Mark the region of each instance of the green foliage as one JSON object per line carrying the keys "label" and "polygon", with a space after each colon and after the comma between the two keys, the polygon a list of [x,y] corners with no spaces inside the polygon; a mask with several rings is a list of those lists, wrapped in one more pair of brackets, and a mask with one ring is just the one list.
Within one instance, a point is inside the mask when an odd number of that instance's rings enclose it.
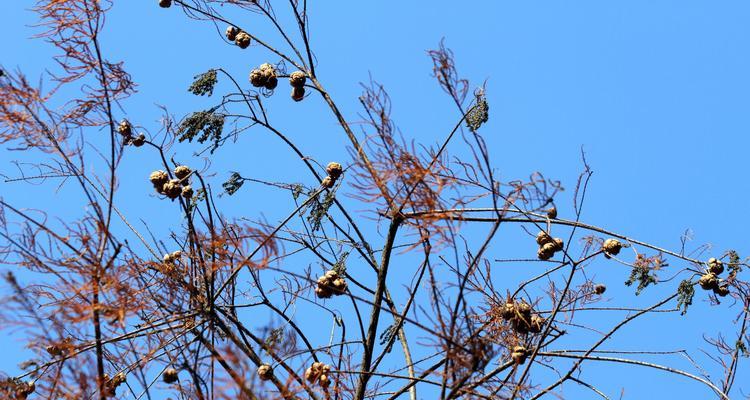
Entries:
{"label": "green foliage", "polygon": [[677,293],[678,294],[677,301],[678,299],[677,307],[682,309],[681,315],[685,315],[688,308],[692,303],[695,291],[693,283],[688,279],[681,282],[678,288]]}
{"label": "green foliage", "polygon": [[211,138],[214,144],[211,153],[217,148],[222,135],[225,118],[223,114],[216,113],[216,107],[208,110],[195,112],[184,119],[177,129],[179,143],[187,140],[191,142],[197,137],[198,143],[203,143]]}
{"label": "green foliage", "polygon": [[742,269],[741,264],[741,260],[739,255],[735,250],[730,250],[728,253],[729,263],[728,261],[729,278],[734,278]]}
{"label": "green foliage", "polygon": [[213,92],[215,84],[217,83],[217,75],[216,70],[212,69],[204,73],[198,75],[194,77],[194,81],[191,85],[188,90],[194,94],[201,96],[206,95],[211,96]]}
{"label": "green foliage", "polygon": [[332,269],[334,271],[341,276],[344,276],[346,273],[346,260],[349,255],[349,252],[344,252],[340,257],[334,265]]}
{"label": "green foliage", "polygon": [[269,347],[278,344],[282,342],[284,330],[280,327],[270,330],[269,334],[265,339],[265,344]]}
{"label": "green foliage", "polygon": [[468,128],[473,132],[479,129],[481,125],[488,121],[488,113],[489,107],[483,92],[481,92],[476,96],[477,100],[476,105],[470,109],[466,116],[466,120]]}
{"label": "green foliage", "polygon": [[651,284],[657,284],[656,274],[651,274],[651,270],[647,264],[642,264],[636,263],[633,268],[630,275],[629,279],[624,283],[628,286],[632,286],[637,280],[638,284],[636,291],[636,295],[638,295],[647,287]]}
{"label": "green foliage", "polygon": [[321,227],[322,220],[327,214],[329,209],[334,202],[335,196],[335,190],[329,190],[322,201],[315,199],[313,205],[307,218],[308,222],[312,225],[312,231],[318,231]]}
{"label": "green foliage", "polygon": [[392,349],[392,345],[391,341],[398,332],[398,328],[399,322],[394,320],[394,323],[385,329],[381,334],[379,338],[380,340],[380,346],[384,345],[389,344],[388,348],[386,349],[386,353],[390,353]]}
{"label": "green foliage", "polygon": [[292,188],[292,195],[295,201],[296,200],[297,200],[301,194],[303,192],[304,188],[301,184],[294,184]]}
{"label": "green foliage", "polygon": [[228,180],[222,184],[224,191],[230,196],[237,192],[241,188],[244,183],[244,179],[237,172],[233,172]]}
{"label": "green foliage", "polygon": [[749,352],[747,347],[744,342],[740,339],[738,339],[736,343],[736,348],[740,354],[744,357],[750,357],[750,352]]}

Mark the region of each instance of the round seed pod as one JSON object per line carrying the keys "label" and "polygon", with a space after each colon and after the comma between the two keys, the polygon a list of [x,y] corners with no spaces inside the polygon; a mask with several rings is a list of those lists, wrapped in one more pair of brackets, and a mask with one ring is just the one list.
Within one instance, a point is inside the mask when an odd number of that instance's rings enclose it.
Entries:
{"label": "round seed pod", "polygon": [[594,288],[594,292],[595,294],[600,295],[606,292],[607,287],[603,284],[597,284]]}
{"label": "round seed pod", "polygon": [[243,31],[241,31],[236,35],[235,40],[235,44],[239,47],[243,49],[247,48],[250,44],[251,43],[251,39],[250,35]]}
{"label": "round seed pod", "polygon": [[558,214],[557,215],[557,210],[555,206],[553,206],[547,210],[547,217],[551,219],[556,219]]}
{"label": "round seed pod", "polygon": [[291,94],[292,99],[297,102],[303,100],[305,93],[305,88],[303,87],[294,87]]}
{"label": "round seed pod", "polygon": [[515,308],[515,304],[511,302],[507,302],[501,307],[500,312],[500,314],[501,318],[505,320],[509,320],[514,317],[516,312]]}
{"label": "round seed pod", "polygon": [[727,284],[723,284],[723,285],[713,288],[713,292],[717,295],[721,297],[725,297],[726,296],[730,293],[729,287]]}
{"label": "round seed pod", "polygon": [[332,296],[332,292],[325,286],[319,286],[315,289],[315,293],[318,298],[321,298],[326,299],[331,297]]}
{"label": "round seed pod", "polygon": [[718,275],[724,272],[724,267],[723,263],[719,260],[715,258],[710,258],[708,261],[708,270],[712,273]]}
{"label": "round seed pod", "polygon": [[182,192],[182,188],[179,179],[172,179],[163,185],[162,189],[162,193],[169,198],[173,200],[180,196]]}
{"label": "round seed pod", "polygon": [[312,366],[307,368],[304,375],[305,379],[309,382],[313,382],[317,377],[317,375]]}
{"label": "round seed pod", "polygon": [[263,381],[265,381],[270,380],[273,375],[273,370],[271,366],[267,364],[262,364],[264,365],[259,366],[257,371],[259,378]]}
{"label": "round seed pod", "polygon": [[515,346],[512,350],[511,356],[513,360],[516,364],[524,364],[526,360],[527,356],[527,349],[523,346]]}
{"label": "round seed pod", "polygon": [[171,253],[168,253],[163,256],[163,263],[168,264],[173,263],[175,260]]}
{"label": "round seed pod", "polygon": [[333,179],[335,180],[339,178],[343,172],[343,168],[341,164],[337,162],[331,162],[327,165],[326,170],[327,174]]}
{"label": "round seed pod", "polygon": [[128,120],[124,119],[119,123],[119,124],[117,129],[118,133],[125,137],[130,137],[132,134],[132,127]]}
{"label": "round seed pod", "polygon": [[563,250],[564,246],[564,241],[560,238],[554,238],[552,242],[552,245],[553,243],[555,250],[553,251],[558,251]]}
{"label": "round seed pod", "polygon": [[159,0],[159,6],[163,8],[168,8],[171,6],[172,2],[172,0]]}
{"label": "round seed pod", "polygon": [[338,278],[333,281],[331,285],[332,285],[336,294],[342,294],[346,291],[347,287],[347,285],[346,281],[342,278]]}
{"label": "round seed pod", "polygon": [[326,176],[321,182],[321,186],[322,186],[329,189],[333,187],[336,181],[329,176]]}
{"label": "round seed pod", "polygon": [[531,328],[530,323],[530,319],[517,315],[511,320],[511,325],[514,331],[520,334],[528,334]]}
{"label": "round seed pod", "polygon": [[266,83],[265,79],[265,75],[263,73],[260,69],[254,69],[250,72],[249,79],[249,80],[252,86],[257,87],[261,87],[265,85]]}
{"label": "round seed pod", "polygon": [[552,252],[544,250],[544,248],[540,248],[537,253],[539,261],[540,260],[541,260],[545,261],[550,259],[555,254]]}
{"label": "round seed pod", "polygon": [[126,382],[126,376],[124,372],[120,372],[115,375],[115,376],[112,380],[112,381],[116,388],[117,385],[118,386],[123,383]]}
{"label": "round seed pod", "polygon": [[273,76],[268,78],[265,84],[265,88],[269,90],[273,90],[277,87],[278,83],[278,80],[276,76],[275,75]]}
{"label": "round seed pod", "polygon": [[230,25],[226,28],[225,33],[226,38],[230,41],[235,41],[236,37],[240,31],[239,28]]}
{"label": "round seed pod", "polygon": [[325,278],[329,280],[332,280],[338,278],[339,275],[338,274],[335,270],[328,270],[324,275]]}
{"label": "round seed pod", "polygon": [[138,136],[132,139],[130,143],[136,147],[141,147],[144,143],[145,145],[146,138],[144,134],[139,134]]}
{"label": "round seed pod", "polygon": [[191,186],[189,185],[187,185],[182,188],[181,196],[186,199],[189,199],[193,197],[194,192]]}
{"label": "round seed pod", "polygon": [[532,307],[527,303],[525,301],[521,301],[521,302],[516,303],[515,310],[518,314],[519,315],[523,316],[525,319],[529,319],[531,315]]}
{"label": "round seed pod", "polygon": [[296,71],[289,75],[289,82],[291,86],[296,88],[300,88],[304,86],[306,82],[306,76],[304,72],[300,71]]}
{"label": "round seed pod", "polygon": [[164,184],[168,182],[169,178],[168,174],[164,171],[162,170],[156,170],[158,171],[153,171],[150,175],[149,179],[152,184],[156,187],[160,189]]}
{"label": "round seed pod", "polygon": [[325,388],[329,387],[331,382],[330,381],[329,377],[325,374],[321,374],[318,380],[319,383],[321,387]]}
{"label": "round seed pod", "polygon": [[175,369],[170,367],[165,370],[162,375],[164,383],[170,384],[176,382],[178,379],[178,371]]}
{"label": "round seed pod", "polygon": [[547,243],[549,243],[553,241],[553,239],[547,232],[541,231],[537,234],[536,239],[536,243],[541,246],[542,246]]}
{"label": "round seed pod", "polygon": [[268,63],[264,63],[259,66],[259,69],[263,71],[269,70],[273,70],[274,68],[272,64]]}
{"label": "round seed pod", "polygon": [[174,172],[174,173],[177,179],[182,180],[188,177],[192,171],[191,170],[190,168],[184,165],[182,165],[175,167]]}
{"label": "round seed pod", "polygon": [[715,274],[709,272],[705,274],[700,278],[698,282],[702,289],[707,290],[711,290],[718,287],[719,280]]}
{"label": "round seed pod", "polygon": [[62,355],[62,351],[57,345],[51,344],[53,345],[48,345],[46,348],[47,353],[51,355],[56,357]]}
{"label": "round seed pod", "polygon": [[610,256],[619,254],[619,253],[622,248],[622,243],[616,239],[611,238],[604,241],[602,248],[605,252],[605,256]]}
{"label": "round seed pod", "polygon": [[544,318],[536,314],[531,317],[531,320],[529,326],[529,331],[532,333],[540,333],[545,322]]}

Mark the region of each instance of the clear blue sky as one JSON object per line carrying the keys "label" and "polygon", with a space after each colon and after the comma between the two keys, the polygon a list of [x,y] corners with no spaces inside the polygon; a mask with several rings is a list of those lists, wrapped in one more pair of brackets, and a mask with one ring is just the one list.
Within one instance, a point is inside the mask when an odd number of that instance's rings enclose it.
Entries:
{"label": "clear blue sky", "polygon": [[[357,119],[359,83],[372,77],[384,84],[393,99],[394,118],[406,137],[430,145],[442,140],[459,115],[431,77],[431,63],[425,52],[444,38],[455,54],[459,71],[476,85],[486,80],[491,118],[482,130],[502,180],[522,179],[537,170],[562,181],[567,190],[557,202],[561,212],[570,215],[572,190],[581,167],[579,150],[583,147],[594,173],[583,220],[669,248],[679,248],[681,234],[687,229],[694,231],[694,244],[713,243],[712,256],[732,248],[747,256],[748,196],[747,177],[750,122],[750,3],[739,1],[516,2],[394,1],[357,2],[311,1],[311,28],[319,75],[348,118]],[[210,105],[212,100],[190,96],[186,90],[194,75],[213,67],[223,66],[244,82],[250,69],[272,58],[255,47],[243,52],[224,43],[212,25],[189,20],[175,8],[162,10],[151,0],[117,1],[108,19],[103,41],[107,58],[125,60],[125,67],[139,85],[139,92],[122,104],[128,118],[157,131],[160,103],[177,116]],[[324,114],[317,98],[292,105],[285,84],[270,101],[273,117],[307,153],[322,162],[335,159],[349,161],[342,146],[344,135],[329,114]],[[312,184],[291,156],[278,156],[284,147],[264,133],[251,133],[210,161],[216,188],[234,169],[255,178]],[[51,46],[29,38],[37,32],[31,1],[4,1],[0,8],[0,62],[7,68],[18,67],[34,78],[50,64]],[[688,318],[668,318],[656,332],[630,328],[612,348],[699,346],[701,332],[718,333],[708,321],[716,314],[699,293]],[[601,386],[616,399],[623,381],[644,383],[627,389],[624,398],[708,398],[709,392],[689,381],[664,393],[654,386],[665,374],[617,368],[633,375],[615,378]],[[0,195],[9,202],[30,207],[52,207],[54,215],[79,216],[81,207],[64,189],[50,198],[50,186],[32,187],[0,183]],[[166,203],[142,196],[144,178],[152,168],[136,153],[122,164],[135,177],[120,182],[125,211],[150,218],[172,209]],[[290,212],[272,196],[261,200],[249,192],[219,200],[231,215],[262,213],[273,222]],[[610,285],[612,296],[633,296],[633,289],[621,287],[628,273],[602,264],[595,273]],[[23,355],[15,335],[3,331],[0,342],[5,349],[0,370],[10,371]],[[0,172],[13,175],[12,161],[25,156],[0,150]],[[607,368],[591,365],[583,370],[596,381],[607,380]],[[201,166],[191,155],[195,146],[177,146],[177,156]],[[502,257],[509,246],[499,245],[489,259]],[[750,380],[750,370],[744,369],[736,380]],[[673,290],[677,282],[664,283],[664,290]],[[253,27],[257,16],[242,21]]]}

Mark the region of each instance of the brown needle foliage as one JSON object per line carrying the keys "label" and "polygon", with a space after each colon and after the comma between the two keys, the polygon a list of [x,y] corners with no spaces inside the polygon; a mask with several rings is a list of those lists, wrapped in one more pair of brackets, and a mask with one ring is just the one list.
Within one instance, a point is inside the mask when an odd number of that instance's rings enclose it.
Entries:
{"label": "brown needle foliage", "polygon": [[[393,105],[385,87],[371,79],[362,88],[359,119],[346,117],[317,74],[326,61],[317,59],[310,38],[308,2],[292,0],[284,7],[269,1],[211,0],[153,0],[153,7],[163,12],[182,12],[188,23],[216,30],[216,44],[259,57],[240,78],[219,66],[196,76],[188,90],[212,105],[176,119],[165,108],[162,127],[133,119],[119,106],[136,89],[122,62],[110,61],[99,39],[113,1],[81,0],[39,0],[35,6],[43,39],[60,51],[49,63],[54,69],[33,86],[23,71],[0,70],[0,143],[46,160],[18,166],[22,176],[6,178],[8,185],[53,185],[74,194],[83,211],[59,214],[54,205],[38,211],[0,199],[0,258],[6,268],[2,327],[21,331],[29,352],[20,373],[4,374],[0,386],[2,398],[90,399],[125,398],[253,399],[540,398],[573,386],[607,399],[581,365],[599,363],[669,372],[671,379],[697,381],[708,396],[727,399],[743,384],[737,377],[747,355],[750,288],[745,277],[747,263],[734,249],[708,257],[706,246],[670,250],[580,220],[591,171],[586,163],[573,192],[573,207],[556,204],[563,184],[536,171],[523,180],[500,180],[494,155],[482,136],[491,115],[491,93],[460,76],[453,53],[443,43],[428,52],[438,85],[454,103],[455,122],[425,145],[408,138],[391,118]],[[713,309],[723,334],[706,338],[705,358],[696,361],[699,349],[606,350],[623,327],[646,318],[692,318],[694,306]],[[339,145],[340,160],[320,160],[313,149],[302,149],[269,109],[281,86],[290,110],[297,102],[314,103],[341,128],[324,139],[327,150]],[[295,182],[278,182],[274,165],[251,169],[249,157],[234,157],[231,175],[198,158],[214,160],[249,131],[267,135],[280,143],[301,172]],[[593,272],[600,265],[625,266],[620,282],[604,282]],[[125,180],[142,183],[137,199],[114,195]],[[143,174],[121,168],[121,161],[133,155],[151,170]],[[265,21],[277,33],[268,38],[252,28]],[[608,290],[623,282],[636,288],[628,295]],[[692,365],[672,365],[671,354],[683,355]],[[180,146],[194,150],[197,155],[181,161]],[[241,204],[241,215],[232,215],[228,202]],[[509,247],[498,232],[517,238]],[[296,110],[284,117],[307,118]],[[711,304],[692,305],[698,297]]]}

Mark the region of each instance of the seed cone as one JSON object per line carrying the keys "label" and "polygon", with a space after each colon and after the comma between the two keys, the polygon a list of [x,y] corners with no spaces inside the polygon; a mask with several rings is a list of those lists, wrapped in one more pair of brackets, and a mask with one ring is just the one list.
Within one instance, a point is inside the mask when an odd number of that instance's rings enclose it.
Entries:
{"label": "seed cone", "polygon": [[306,76],[304,72],[300,71],[296,71],[291,74],[290,73],[289,81],[290,85],[295,88],[300,88],[304,86],[306,82]]}
{"label": "seed cone", "polygon": [[604,241],[602,248],[604,251],[606,257],[608,258],[615,255],[619,254],[619,253],[622,248],[622,243],[616,239],[611,238]]}
{"label": "seed cone", "polygon": [[236,37],[240,31],[238,27],[232,26],[228,26],[226,29],[225,33],[226,37],[229,41],[235,41]]}
{"label": "seed cone", "polygon": [[178,371],[171,367],[166,369],[163,373],[163,381],[168,384],[175,383],[178,379]]}
{"label": "seed cone", "polygon": [[235,35],[235,44],[239,47],[243,49],[248,48],[251,42],[251,39],[250,35],[243,31],[241,31]]}
{"label": "seed cone", "polygon": [[273,375],[273,370],[271,366],[267,364],[262,364],[264,365],[259,366],[257,371],[259,378],[263,381],[265,381],[270,380]]}

